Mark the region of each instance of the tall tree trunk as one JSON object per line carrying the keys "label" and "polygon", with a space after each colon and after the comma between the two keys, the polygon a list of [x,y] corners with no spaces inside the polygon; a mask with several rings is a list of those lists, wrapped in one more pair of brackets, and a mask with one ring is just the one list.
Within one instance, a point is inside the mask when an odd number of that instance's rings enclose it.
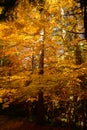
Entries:
{"label": "tall tree trunk", "polygon": [[[39,64],[39,74],[42,75],[44,74],[44,35],[45,31],[43,27],[40,33],[40,42],[41,40],[40,47],[40,51]],[[43,92],[40,88],[40,90],[38,94],[38,121],[41,125],[42,123],[43,125],[45,116],[44,109],[44,101]]]}
{"label": "tall tree trunk", "polygon": [[40,38],[41,42],[40,46],[41,46],[40,52],[39,63],[39,74],[43,74],[44,72],[44,35],[45,31],[44,28],[43,28],[40,33]]}

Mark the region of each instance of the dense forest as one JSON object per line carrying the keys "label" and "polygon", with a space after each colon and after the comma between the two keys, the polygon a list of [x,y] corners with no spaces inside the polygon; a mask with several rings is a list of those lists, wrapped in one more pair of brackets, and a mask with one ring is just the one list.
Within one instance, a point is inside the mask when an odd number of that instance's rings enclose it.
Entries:
{"label": "dense forest", "polygon": [[62,127],[66,126],[70,126],[74,128],[72,129],[78,128],[87,129],[87,55],[87,0],[51,0],[1,0],[0,3],[0,114],[7,114],[13,116],[21,116],[26,117],[29,121],[36,122],[40,124],[46,123]]}

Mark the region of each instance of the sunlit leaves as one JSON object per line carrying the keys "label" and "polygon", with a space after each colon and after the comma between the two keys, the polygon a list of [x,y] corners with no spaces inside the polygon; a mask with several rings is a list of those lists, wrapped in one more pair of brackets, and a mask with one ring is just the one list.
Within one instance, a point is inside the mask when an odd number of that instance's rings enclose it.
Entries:
{"label": "sunlit leaves", "polygon": [[[43,89],[45,96],[50,94],[54,101],[54,99],[61,100],[59,99],[66,100],[69,96],[70,95],[76,93],[81,94],[81,90],[80,85],[82,81],[79,78],[79,76],[86,74],[87,69],[86,68],[86,63],[77,66],[75,63],[76,59],[75,58],[75,53],[76,45],[78,44],[81,48],[82,50],[82,46],[80,46],[79,40],[82,40],[73,32],[78,31],[79,31],[78,25],[79,27],[80,25],[79,19],[77,13],[75,16],[71,13],[76,13],[74,9],[76,9],[73,7],[77,4],[72,0],[63,1],[57,0],[46,0],[44,6],[44,8],[42,12],[40,12],[40,4],[36,3],[38,6],[33,5],[28,3],[28,1],[27,0],[25,1],[21,1],[18,7],[17,8],[17,19],[13,21],[0,23],[0,58],[1,58],[0,62],[2,62],[2,58],[7,57],[7,61],[11,61],[7,64],[0,66],[0,76],[1,80],[0,85],[3,88],[8,88],[11,90],[1,90],[0,89],[1,93],[5,93],[9,95],[9,94],[13,87],[14,88],[18,90],[16,91],[15,89],[15,98],[19,98],[22,100],[28,100],[29,97],[37,97],[38,91]],[[38,75],[39,69],[39,59],[41,52],[41,46],[43,42],[44,46],[44,74],[42,75]],[[8,104],[9,103],[5,104],[7,101],[8,103],[7,98],[3,100],[4,104],[3,108],[8,106]],[[82,45],[85,45],[85,51],[86,49],[86,42],[82,42]],[[41,29],[42,30],[44,30],[44,35],[41,34]],[[2,94],[0,98],[0,102],[2,102],[2,98],[3,94]],[[84,53],[84,46],[83,49],[83,53],[81,53],[86,55],[86,50]],[[41,35],[44,37],[42,43],[41,37]],[[83,24],[81,17],[80,19],[81,23]],[[65,99],[62,99],[64,95]],[[11,93],[14,95],[13,91]],[[20,98],[23,97],[23,99]],[[82,27],[80,30],[81,31]]]}

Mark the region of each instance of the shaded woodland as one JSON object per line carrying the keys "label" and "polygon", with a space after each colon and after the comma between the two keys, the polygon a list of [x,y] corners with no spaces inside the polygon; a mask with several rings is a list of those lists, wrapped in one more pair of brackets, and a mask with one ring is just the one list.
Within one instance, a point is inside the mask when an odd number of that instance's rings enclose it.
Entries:
{"label": "shaded woodland", "polygon": [[80,129],[87,130],[87,55],[87,0],[69,0],[65,1],[55,0],[12,0],[1,0],[0,3],[0,116],[3,115],[8,116],[14,119],[19,118],[27,120],[24,122],[33,123],[44,126],[49,125],[53,129],[59,128],[59,130],[63,128],[68,129]]}

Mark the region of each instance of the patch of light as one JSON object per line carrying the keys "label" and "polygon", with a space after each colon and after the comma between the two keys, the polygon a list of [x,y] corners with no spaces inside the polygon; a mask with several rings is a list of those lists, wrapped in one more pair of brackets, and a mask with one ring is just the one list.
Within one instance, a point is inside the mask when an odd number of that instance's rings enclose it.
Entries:
{"label": "patch of light", "polygon": [[83,42],[80,42],[80,45],[83,46]]}
{"label": "patch of light", "polygon": [[61,15],[62,15],[66,14],[64,12],[64,10],[65,9],[61,8]]}

